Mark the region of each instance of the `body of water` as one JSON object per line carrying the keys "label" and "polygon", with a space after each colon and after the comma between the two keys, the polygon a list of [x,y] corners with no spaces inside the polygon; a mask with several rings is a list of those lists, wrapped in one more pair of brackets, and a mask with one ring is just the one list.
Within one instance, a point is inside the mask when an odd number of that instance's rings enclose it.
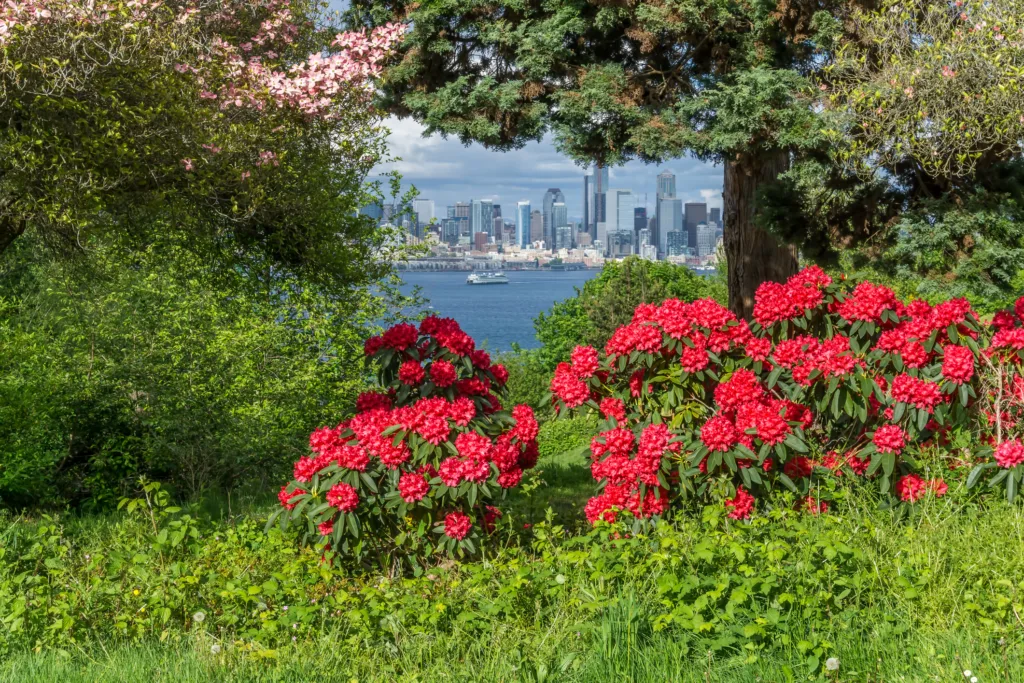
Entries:
{"label": "body of water", "polygon": [[428,302],[429,311],[440,316],[453,318],[480,344],[493,351],[508,351],[514,342],[525,348],[534,348],[538,346],[532,321],[540,312],[548,310],[555,302],[575,296],[575,289],[598,274],[599,270],[575,271],[505,271],[510,284],[490,285],[466,285],[467,272],[424,272],[408,271],[399,273],[404,283],[403,292],[410,293],[417,285]]}

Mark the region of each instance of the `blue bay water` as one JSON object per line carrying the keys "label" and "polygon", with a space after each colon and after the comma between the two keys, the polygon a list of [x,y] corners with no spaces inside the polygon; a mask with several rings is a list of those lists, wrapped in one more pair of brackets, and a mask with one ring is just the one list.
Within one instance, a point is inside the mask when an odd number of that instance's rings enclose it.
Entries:
{"label": "blue bay water", "polygon": [[477,286],[466,284],[467,272],[428,272],[408,271],[399,273],[404,283],[402,290],[408,295],[417,285],[428,302],[428,311],[441,316],[454,318],[477,342],[492,351],[507,351],[515,343],[526,349],[539,347],[532,322],[540,312],[549,310],[554,303],[575,296],[575,287],[581,287],[588,280],[598,275],[600,270],[574,271],[505,271],[510,284]]}

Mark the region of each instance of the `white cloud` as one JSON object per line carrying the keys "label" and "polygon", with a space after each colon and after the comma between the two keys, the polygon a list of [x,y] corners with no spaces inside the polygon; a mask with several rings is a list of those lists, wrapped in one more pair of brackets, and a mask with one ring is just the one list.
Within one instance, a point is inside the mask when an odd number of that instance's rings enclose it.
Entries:
{"label": "white cloud", "polygon": [[[512,205],[526,198],[539,207],[547,187],[558,187],[564,192],[570,216],[578,219],[582,214],[583,168],[556,151],[550,139],[527,144],[523,148],[502,153],[486,149],[477,143],[465,147],[455,138],[444,139],[440,135],[422,137],[423,127],[410,119],[401,120],[391,117],[386,123],[391,132],[388,145],[392,155],[402,160],[382,166],[380,170],[396,170],[403,175],[403,190],[413,184],[419,191],[421,197],[434,200],[438,214],[443,215],[444,207],[459,201],[488,198],[503,206],[503,214],[512,217]],[[706,201],[715,207],[721,204],[722,173],[720,168],[689,158],[681,158],[664,165],[647,165],[635,161],[610,170],[612,187],[631,189],[653,210],[657,174],[666,169],[677,174],[677,195],[688,201]]]}

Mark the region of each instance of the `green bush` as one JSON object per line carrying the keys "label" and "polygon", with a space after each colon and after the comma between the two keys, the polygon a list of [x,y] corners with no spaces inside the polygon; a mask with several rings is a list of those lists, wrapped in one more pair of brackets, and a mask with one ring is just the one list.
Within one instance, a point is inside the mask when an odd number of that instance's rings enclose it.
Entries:
{"label": "green bush", "polygon": [[25,237],[6,253],[0,269],[0,482],[0,501],[8,505],[80,503],[109,507],[141,473],[171,484],[187,496],[212,488],[260,487],[279,478],[305,449],[309,431],[346,412],[365,379],[361,344],[388,303],[361,291],[327,293],[281,276],[267,280],[251,275],[215,279],[189,251],[166,244],[130,258],[102,245],[94,250],[87,268],[53,262]]}

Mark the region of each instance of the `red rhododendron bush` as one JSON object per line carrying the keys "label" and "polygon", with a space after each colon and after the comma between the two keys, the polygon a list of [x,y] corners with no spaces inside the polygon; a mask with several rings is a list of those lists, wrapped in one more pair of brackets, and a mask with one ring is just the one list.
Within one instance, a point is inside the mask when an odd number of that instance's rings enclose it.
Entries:
{"label": "red rhododendron bush", "polygon": [[900,302],[891,289],[865,282],[851,289],[811,266],[784,283],[764,283],[757,292],[752,324],[741,320],[713,300],[639,305],[631,322],[617,330],[602,351],[580,345],[556,370],[550,386],[557,411],[580,409],[600,412],[602,432],[591,443],[592,473],[604,489],[586,505],[587,519],[614,521],[623,510],[640,519],[664,514],[674,501],[692,497],[721,500],[733,518],[748,518],[759,499],[780,486],[797,494],[800,506],[815,515],[829,508],[820,485],[824,477],[872,477],[884,492],[906,502],[945,494],[949,485],[939,476],[924,477],[922,462],[941,462],[953,468],[975,466],[966,482],[970,488],[990,470],[989,485],[1004,486],[1011,501],[1024,472],[1024,444],[1013,436],[1024,406],[1024,384],[1020,374],[1024,345],[1024,302],[983,325],[965,300],[951,300],[932,306],[922,301]]}
{"label": "red rhododendron bush", "polygon": [[380,390],[359,395],[354,416],[337,425],[319,428],[310,437],[311,453],[295,462],[293,480],[281,488],[279,498],[284,510],[278,511],[282,524],[304,521],[308,539],[322,540],[337,553],[358,558],[370,553],[383,556],[396,552],[414,555],[475,553],[478,537],[493,531],[502,513],[493,503],[521,481],[523,471],[536,465],[538,424],[530,407],[521,405],[505,412],[500,401],[509,374],[450,319],[427,317],[419,326],[400,324],[365,342],[365,355],[377,365]]}

